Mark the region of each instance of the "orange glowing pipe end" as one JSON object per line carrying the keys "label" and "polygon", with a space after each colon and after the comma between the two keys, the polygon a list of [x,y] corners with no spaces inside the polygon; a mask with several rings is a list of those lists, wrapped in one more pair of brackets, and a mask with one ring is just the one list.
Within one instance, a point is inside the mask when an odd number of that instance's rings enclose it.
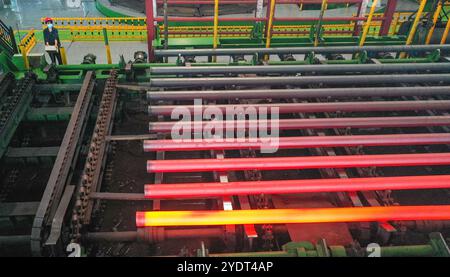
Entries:
{"label": "orange glowing pipe end", "polygon": [[315,223],[346,222],[396,221],[415,220],[450,220],[450,205],[438,205],[436,206],[400,206],[378,207],[362,207],[328,208],[289,209],[238,210],[196,211],[163,211],[141,212],[136,212],[136,223],[137,227],[171,226],[197,226],[220,225],[261,224]]}

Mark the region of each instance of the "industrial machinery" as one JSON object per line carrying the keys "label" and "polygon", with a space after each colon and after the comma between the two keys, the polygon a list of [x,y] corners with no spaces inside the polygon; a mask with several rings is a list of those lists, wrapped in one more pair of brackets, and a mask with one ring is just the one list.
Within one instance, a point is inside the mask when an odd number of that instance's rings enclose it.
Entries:
{"label": "industrial machinery", "polygon": [[[428,1],[423,0],[406,33],[398,34],[399,23],[395,21],[395,1],[390,0],[376,27],[371,25],[375,10],[354,18],[338,19],[310,18],[308,35],[284,36],[273,32],[299,32],[298,19],[277,19],[294,21],[288,28],[274,23],[275,1],[255,1],[268,10],[268,16],[246,19],[251,25],[245,37],[226,37],[230,25],[220,25],[217,9],[213,19],[153,17],[153,5],[147,5],[147,19],[108,19],[118,24],[99,23],[98,19],[83,19],[75,28],[67,18],[54,19],[56,26],[70,26],[60,34],[77,36],[82,29],[90,28],[90,39],[100,36],[110,57],[110,40],[117,39],[117,28],[134,28],[133,32],[145,32],[150,51],[133,53],[134,60],[126,61],[122,56],[118,63],[98,63],[95,55],[87,53],[81,64],[48,65],[41,54],[30,55],[29,50],[38,38],[32,31],[19,40],[8,26],[1,25],[0,128],[0,256],[136,256],[245,257],[320,257],[415,256],[449,257],[450,230],[450,63],[447,36],[450,28],[445,1],[433,1],[439,12],[423,12]],[[204,39],[196,36],[197,30],[186,30],[185,38],[177,38],[184,26],[212,20],[213,26],[203,26],[207,35]],[[345,20],[353,29],[334,36],[332,26],[323,23]],[[428,28],[425,42],[415,33],[419,27]],[[165,28],[176,21],[187,25]],[[359,5],[361,1],[329,1],[333,3],[349,2]],[[420,25],[424,18],[431,18],[431,23]]]}

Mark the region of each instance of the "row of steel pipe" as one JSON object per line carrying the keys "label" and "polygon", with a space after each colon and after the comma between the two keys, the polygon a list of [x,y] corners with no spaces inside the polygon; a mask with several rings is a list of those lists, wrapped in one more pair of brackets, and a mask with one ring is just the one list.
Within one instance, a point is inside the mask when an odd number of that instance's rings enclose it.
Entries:
{"label": "row of steel pipe", "polygon": [[446,51],[450,50],[450,45],[444,44],[446,45],[394,45],[372,46],[341,46],[319,47],[294,47],[272,48],[252,48],[230,49],[223,48],[221,49],[187,49],[165,50],[155,50],[155,56],[162,57],[193,56],[222,56],[245,55],[251,55],[258,54],[262,55],[269,54],[307,54],[313,52],[317,54],[351,54],[363,51],[378,53],[381,52],[421,52],[433,51],[439,49],[442,51]]}
{"label": "row of steel pipe", "polygon": [[258,170],[284,170],[307,169],[332,168],[347,168],[370,167],[394,167],[417,166],[450,165],[450,153],[427,153],[425,154],[396,154],[374,155],[329,156],[295,157],[244,158],[229,158],[220,160],[216,159],[190,159],[168,160],[151,160],[147,161],[147,172],[151,173],[166,172],[190,172],[233,171]]}
{"label": "row of steel pipe", "polygon": [[288,73],[304,73],[308,72],[323,73],[342,73],[351,72],[370,73],[379,72],[383,73],[402,72],[418,72],[422,71],[445,72],[450,71],[450,63],[423,63],[421,64],[344,64],[340,65],[332,64],[318,65],[314,64],[308,65],[282,65],[260,66],[224,66],[178,67],[151,67],[148,71],[152,74],[162,74],[166,75],[173,74],[247,74]]}
{"label": "row of steel pipe", "polygon": [[167,105],[149,106],[148,111],[149,115],[171,115],[175,109],[189,110],[190,113],[197,111],[204,113],[208,109],[220,110],[222,113],[229,112],[257,112],[263,110],[269,112],[273,109],[277,109],[278,113],[282,114],[297,113],[328,112],[353,112],[392,111],[404,111],[427,110],[450,110],[450,100],[437,100],[421,101],[383,101],[361,102],[339,102],[317,103],[274,103],[266,104],[262,103],[254,104],[211,105]]}
{"label": "row of steel pipe", "polygon": [[291,119],[269,120],[246,120],[224,121],[217,120],[209,121],[183,121],[177,122],[173,121],[163,122],[153,122],[149,123],[149,131],[157,133],[168,133],[182,130],[190,131],[210,129],[217,131],[229,131],[241,128],[244,130],[257,130],[262,126],[270,130],[274,127],[280,130],[318,129],[347,128],[381,128],[404,127],[420,127],[443,126],[450,126],[450,116],[406,116],[402,117],[375,117],[353,118],[329,118],[307,119]]}
{"label": "row of steel pipe", "polygon": [[407,83],[412,84],[425,83],[442,84],[446,84],[450,83],[450,74],[403,74],[389,75],[351,75],[305,76],[270,77],[249,77],[243,78],[233,77],[211,78],[154,78],[148,83],[149,87],[190,87],[213,86],[224,86],[228,85],[243,86],[263,86],[278,85],[282,86],[287,85],[362,85],[391,84]]}
{"label": "row of steel pipe", "polygon": [[295,98],[301,99],[351,97],[386,97],[409,96],[425,96],[450,95],[450,86],[432,86],[424,87],[418,86],[416,87],[372,87],[350,88],[340,88],[294,89],[260,89],[238,90],[207,90],[203,91],[199,90],[185,91],[147,91],[147,98],[150,100],[183,100],[206,99],[210,100],[231,99],[272,99]]}
{"label": "row of steel pipe", "polygon": [[437,175],[435,176],[416,176],[394,177],[364,178],[334,179],[280,180],[239,182],[221,183],[183,183],[177,184],[145,185],[145,197],[149,199],[169,199],[202,198],[243,195],[276,194],[319,193],[324,192],[350,192],[380,190],[404,190],[427,189],[450,188],[450,175]]}

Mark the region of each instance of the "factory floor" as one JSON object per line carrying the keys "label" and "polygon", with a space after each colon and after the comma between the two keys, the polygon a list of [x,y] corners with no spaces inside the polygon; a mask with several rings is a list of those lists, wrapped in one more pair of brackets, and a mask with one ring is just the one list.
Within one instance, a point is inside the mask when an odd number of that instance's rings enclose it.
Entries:
{"label": "factory floor", "polygon": [[[2,0],[0,0],[0,19],[15,30],[27,30],[33,28],[39,31],[42,27],[40,21],[42,17],[102,17],[103,15],[96,9],[94,0],[35,0],[11,0],[11,5],[7,6],[3,5]],[[80,63],[85,55],[91,53],[97,56],[97,63],[106,63],[106,59],[105,48],[103,42],[78,42],[62,42],[67,51],[68,62],[74,64]],[[111,47],[113,63],[118,62],[120,54],[123,54],[126,61],[131,60],[134,52],[140,50],[147,51],[147,47],[145,42],[111,42]],[[319,11],[300,11],[297,5],[278,5],[276,9],[276,16],[281,17],[306,17],[317,16]],[[325,16],[350,16],[357,11],[355,7],[335,9],[326,11]],[[414,10],[418,5],[408,0],[399,0],[397,10]],[[43,53],[43,47],[42,43],[38,43],[31,53]],[[224,15],[235,17],[249,17],[254,16],[251,14],[238,14],[234,15]],[[387,0],[383,0],[381,6],[385,5]]]}

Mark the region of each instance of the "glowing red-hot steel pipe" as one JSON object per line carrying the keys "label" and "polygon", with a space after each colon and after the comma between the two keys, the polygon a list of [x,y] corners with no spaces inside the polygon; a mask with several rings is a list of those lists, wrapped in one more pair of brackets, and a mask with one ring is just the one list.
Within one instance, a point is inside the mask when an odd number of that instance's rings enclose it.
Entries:
{"label": "glowing red-hot steel pipe", "polygon": [[198,172],[221,171],[267,170],[279,170],[325,168],[341,168],[364,167],[391,167],[435,165],[450,165],[450,153],[428,153],[426,154],[407,154],[373,155],[332,156],[294,157],[249,158],[232,158],[220,160],[216,159],[193,159],[171,160],[153,160],[147,161],[147,171],[150,173],[165,172]]}
{"label": "glowing red-hot steel pipe", "polygon": [[[402,127],[446,126],[450,125],[450,116],[414,116],[406,117],[378,117],[356,118],[329,118],[307,119],[284,119],[278,120],[278,127],[280,130],[299,129],[316,129],[339,128],[359,128]],[[272,124],[271,120],[221,121],[218,120],[209,122],[207,121],[200,122],[188,121],[174,122],[176,121],[164,122],[151,122],[149,125],[149,132],[171,132],[175,126],[182,128],[187,128],[193,130],[197,128],[203,128],[207,126],[218,129],[222,128],[230,128],[238,126],[245,126],[245,128],[253,128],[257,129],[260,126],[266,126],[269,130]]]}
{"label": "glowing red-hot steel pipe", "polygon": [[378,221],[382,222],[391,221],[426,220],[450,220],[450,205],[439,205],[435,206],[409,206],[369,207],[323,208],[287,209],[272,209],[217,211],[170,211],[136,212],[136,227],[142,227],[165,226],[201,226],[224,225],[249,224],[280,224],[303,223],[321,223],[344,222],[369,222]]}
{"label": "glowing red-hot steel pipe", "polygon": [[193,183],[165,184],[161,185],[155,184],[145,186],[145,197],[151,199],[169,199],[200,198],[241,195],[278,194],[290,194],[318,192],[350,192],[361,191],[384,190],[404,190],[450,188],[450,175],[438,175],[434,176],[416,176],[394,177],[364,178],[336,179],[284,180],[257,181],[241,182],[219,183]]}
{"label": "glowing red-hot steel pipe", "polygon": [[[315,147],[338,147],[361,146],[389,146],[414,145],[450,144],[450,134],[446,133],[436,133],[432,134],[416,134],[372,135],[333,136],[314,136],[292,137],[279,137],[277,145],[279,149],[310,148]],[[260,139],[250,140],[247,138],[243,140],[233,139],[220,141],[200,140],[202,141],[186,140],[148,140],[144,141],[144,151],[148,152],[157,151],[191,151],[214,150],[256,149],[260,149],[271,145],[267,145],[268,142]]]}

